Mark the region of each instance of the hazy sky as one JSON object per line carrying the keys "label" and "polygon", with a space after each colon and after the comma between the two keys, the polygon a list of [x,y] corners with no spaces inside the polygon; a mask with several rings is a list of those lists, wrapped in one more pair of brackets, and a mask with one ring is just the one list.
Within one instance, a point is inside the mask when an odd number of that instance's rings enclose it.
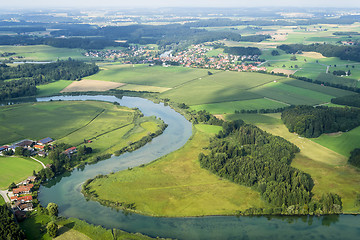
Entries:
{"label": "hazy sky", "polygon": [[360,0],[283,0],[207,0],[125,0],[127,1],[121,0],[2,0],[1,7],[4,8],[36,8],[55,7],[53,8],[62,7],[111,7],[148,7],[222,7],[243,7],[266,6],[273,6],[318,7],[333,7],[360,8]]}

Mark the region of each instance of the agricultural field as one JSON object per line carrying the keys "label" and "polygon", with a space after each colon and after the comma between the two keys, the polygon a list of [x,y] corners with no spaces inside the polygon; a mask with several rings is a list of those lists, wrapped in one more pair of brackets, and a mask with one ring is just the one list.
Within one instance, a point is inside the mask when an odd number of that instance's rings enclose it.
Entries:
{"label": "agricultural field", "polygon": [[138,65],[109,64],[108,64],[103,64],[99,73],[85,78],[83,79],[96,80],[109,81],[113,82],[134,84],[159,87],[172,88],[194,79],[200,78],[207,75],[207,70],[203,69],[197,69],[178,67],[164,67],[160,66]]}
{"label": "agricultural field", "polygon": [[33,172],[33,170],[38,171],[42,169],[42,168],[41,164],[29,158],[15,157],[1,157],[0,155],[0,167],[1,165],[0,174],[0,189],[7,189],[8,186],[13,182],[17,183],[25,179],[29,176],[32,176]]}
{"label": "agricultural field", "polygon": [[[11,57],[17,56],[21,56],[24,58],[18,59],[14,59],[20,62],[24,61],[55,61],[58,59],[65,60],[70,57],[74,59],[80,59],[84,60],[91,59],[81,54],[86,51],[81,49],[59,48],[57,48],[45,45],[16,46],[2,45],[0,47],[0,52],[12,52],[17,53]],[[5,58],[0,58],[1,61]]]}
{"label": "agricultural field", "polygon": [[[1,108],[0,113],[2,117],[1,122],[2,144],[10,143],[27,138],[37,140],[46,137],[50,137],[58,141],[77,146],[84,143],[84,139],[92,140],[92,143],[87,143],[87,145],[93,148],[95,154],[106,152],[111,153],[124,147],[131,141],[134,142],[139,140],[150,132],[154,132],[159,129],[160,120],[148,117],[138,119],[134,122],[135,112],[136,111],[109,103],[91,101],[87,102],[66,102],[56,101],[58,102],[35,103],[7,106]],[[21,116],[28,116],[25,122]]]}
{"label": "agricultural field", "polygon": [[119,87],[124,85],[125,84],[114,82],[103,81],[93,80],[83,80],[79,81],[75,81],[60,91],[61,93],[68,92],[80,92],[99,91],[107,91],[111,89],[115,89]]}
{"label": "agricultural field", "polygon": [[207,104],[197,105],[193,105],[192,104],[191,109],[198,111],[203,110],[205,110],[212,114],[235,113],[233,112],[242,110],[265,109],[275,109],[285,107],[290,105],[283,103],[271,100],[264,98],[260,98],[258,99],[249,100],[237,101],[229,102],[217,103]]}
{"label": "agricultural field", "polygon": [[[136,203],[136,212],[148,215],[177,217],[184,216],[221,215],[233,214],[237,210],[244,210],[251,207],[263,207],[267,204],[261,200],[258,192],[246,187],[221,179],[208,171],[200,167],[198,160],[198,153],[206,151],[202,148],[208,145],[210,136],[222,129],[217,126],[212,126],[196,125],[192,139],[186,143],[184,147],[143,167],[138,167],[108,175],[108,178],[100,178],[95,180],[90,184],[91,190],[96,192],[101,199],[106,199],[119,202]],[[117,191],[110,191],[115,187]]]}
{"label": "agricultural field", "polygon": [[[360,176],[359,171],[347,164],[347,157],[317,143],[318,141],[300,137],[294,133],[290,133],[280,119],[280,114],[267,114],[263,115],[259,114],[233,114],[231,115],[226,115],[227,119],[235,120],[236,119],[242,119],[249,123],[253,123],[262,129],[268,132],[282,137],[297,145],[302,150],[296,156],[292,163],[292,166],[310,174],[314,181],[315,185],[313,190],[314,198],[318,199],[321,198],[322,194],[328,192],[331,188],[331,192],[339,194],[342,198],[344,212],[347,213],[357,212],[359,210],[354,205],[355,194],[359,192]],[[344,139],[345,143],[353,145],[354,138],[349,137]],[[355,131],[358,132],[358,127]]]}
{"label": "agricultural field", "polygon": [[55,94],[59,94],[61,91],[72,83],[72,81],[66,80],[61,80],[47,84],[37,86],[38,91],[37,94],[38,97],[46,96],[50,96]]}

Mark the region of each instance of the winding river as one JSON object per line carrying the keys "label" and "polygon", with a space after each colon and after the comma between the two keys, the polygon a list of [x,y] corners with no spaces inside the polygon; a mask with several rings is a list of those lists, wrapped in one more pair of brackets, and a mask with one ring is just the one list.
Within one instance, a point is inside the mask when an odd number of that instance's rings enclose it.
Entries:
{"label": "winding river", "polygon": [[75,217],[97,225],[101,225],[107,228],[116,228],[131,232],[139,232],[154,237],[158,236],[182,239],[357,239],[360,235],[360,216],[347,215],[314,217],[249,217],[217,216],[185,218],[162,218],[145,216],[137,214],[131,214],[127,215],[93,201],[86,201],[81,192],[81,184],[88,179],[100,174],[107,174],[150,162],[182,147],[192,134],[192,125],[181,115],[169,107],[162,104],[156,104],[146,99],[130,97],[117,98],[113,96],[66,96],[43,98],[38,98],[37,101],[63,100],[95,100],[113,102],[118,102],[123,106],[139,108],[146,116],[156,115],[169,125],[164,133],[136,151],[101,161],[93,165],[87,165],[82,169],[76,169],[72,172],[57,177],[40,188],[39,200],[45,206],[50,202],[56,202],[59,206],[60,215],[67,217]]}

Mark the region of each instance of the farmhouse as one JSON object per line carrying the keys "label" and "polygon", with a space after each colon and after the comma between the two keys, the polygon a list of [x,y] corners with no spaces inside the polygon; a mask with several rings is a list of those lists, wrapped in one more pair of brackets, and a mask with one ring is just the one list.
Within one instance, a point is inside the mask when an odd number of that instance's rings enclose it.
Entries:
{"label": "farmhouse", "polygon": [[24,211],[29,211],[33,210],[33,204],[31,203],[25,203],[23,204],[19,204],[18,206],[19,210]]}
{"label": "farmhouse", "polygon": [[18,147],[27,148],[31,147],[31,145],[32,145],[34,141],[26,139],[27,140],[23,140],[10,146],[9,148],[12,148],[10,149],[15,150],[17,146]]}
{"label": "farmhouse", "polygon": [[34,148],[39,150],[43,150],[44,148],[44,146],[42,145],[34,145]]}
{"label": "farmhouse", "polygon": [[3,155],[3,153],[1,152],[6,151],[8,150],[8,146],[1,146],[0,149],[0,155]]}
{"label": "farmhouse", "polygon": [[16,196],[12,196],[11,199],[12,202],[16,202],[25,203],[32,202],[33,199],[31,195],[25,195],[27,196],[20,197]]}
{"label": "farmhouse", "polygon": [[40,145],[45,145],[50,143],[54,141],[52,138],[48,137],[47,137],[43,139],[42,139],[37,142],[39,146]]}
{"label": "farmhouse", "polygon": [[13,194],[17,196],[21,194],[29,194],[34,185],[32,184],[30,184],[26,186],[19,186],[18,188],[14,188],[13,190]]}
{"label": "farmhouse", "polygon": [[69,155],[76,153],[77,151],[76,147],[72,147],[67,149],[63,152],[66,154]]}

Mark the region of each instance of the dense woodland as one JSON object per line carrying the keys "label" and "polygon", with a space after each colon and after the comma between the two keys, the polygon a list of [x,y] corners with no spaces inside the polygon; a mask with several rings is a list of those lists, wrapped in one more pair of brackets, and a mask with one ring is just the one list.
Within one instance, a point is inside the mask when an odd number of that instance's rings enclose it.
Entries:
{"label": "dense woodland", "polygon": [[356,167],[360,168],[360,148],[357,148],[352,151],[348,161],[348,163]]}
{"label": "dense woodland", "polygon": [[[63,80],[78,80],[82,78],[96,73],[100,69],[94,64],[88,64],[70,59],[66,61],[61,61],[45,64],[22,64],[15,67],[10,67],[5,64],[0,64],[0,100],[19,97],[36,95],[36,85],[44,84],[62,79]],[[11,81],[3,81],[8,79],[16,79]]]}
{"label": "dense woodland", "polygon": [[25,239],[25,235],[23,231],[21,230],[19,226],[15,221],[13,213],[10,211],[6,205],[0,205],[0,239],[4,239],[19,240]]}
{"label": "dense woodland", "polygon": [[344,105],[355,107],[356,107],[360,108],[360,94],[354,94],[356,95],[352,95],[340,97],[331,99],[331,102],[335,104]]}
{"label": "dense woodland", "polygon": [[292,44],[288,45],[284,44],[277,47],[278,48],[284,51],[289,54],[294,54],[300,51],[318,52],[327,57],[338,57],[343,60],[348,60],[360,62],[360,46],[340,46],[329,44],[322,44],[317,43],[308,45],[300,44]]}
{"label": "dense woodland", "polygon": [[302,105],[287,109],[282,112],[281,118],[286,126],[290,132],[295,132],[301,136],[311,138],[320,136],[323,133],[331,133],[340,131],[345,132],[350,130],[360,125],[360,110],[353,108],[340,108],[320,106],[316,107]]}
{"label": "dense woodland", "polygon": [[249,209],[240,214],[299,214],[328,213],[341,212],[341,198],[335,194],[330,194],[324,195],[320,202],[310,200],[312,196],[311,191],[314,185],[312,178],[307,174],[290,166],[292,160],[297,152],[299,152],[299,148],[281,137],[271,135],[252,125],[245,124],[242,120],[232,122],[225,122],[223,126],[223,130],[211,140],[209,147],[210,151],[208,155],[201,153],[199,156],[199,160],[202,167],[207,169],[219,176],[230,180],[236,183],[251,187],[260,192],[263,199],[275,207],[266,210],[262,209]]}

